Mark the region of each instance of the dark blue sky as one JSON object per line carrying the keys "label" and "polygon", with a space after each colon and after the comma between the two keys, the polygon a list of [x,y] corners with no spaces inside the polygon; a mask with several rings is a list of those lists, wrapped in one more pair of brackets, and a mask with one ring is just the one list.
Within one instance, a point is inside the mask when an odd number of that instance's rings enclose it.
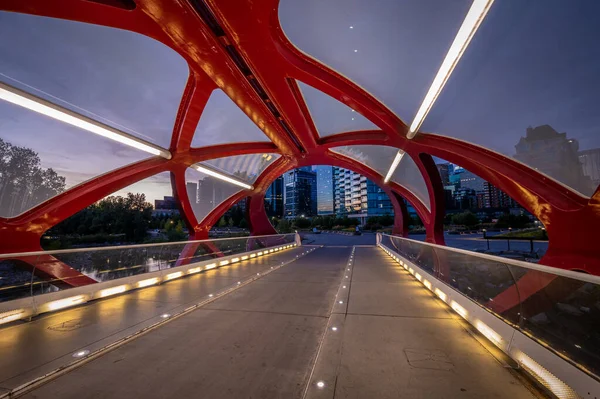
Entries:
{"label": "dark blue sky", "polygon": [[[423,125],[423,130],[467,140],[512,156],[514,147],[529,125],[549,124],[579,141],[582,149],[600,147],[600,115],[598,111],[600,87],[600,23],[600,2],[592,0],[497,0]],[[61,98],[61,103],[163,146],[167,146],[179,102],[189,70],[183,59],[160,43],[133,33],[78,23],[0,12],[0,79],[43,96]],[[282,0],[279,14],[285,33],[300,49],[327,64],[368,90],[405,121],[409,125],[471,3],[467,0]],[[0,137],[14,144],[32,148],[40,154],[43,166],[57,168],[71,186],[125,164],[145,158],[146,154],[0,102]],[[231,141],[253,141],[267,138],[223,94],[214,94],[197,131],[194,143],[200,145]],[[305,87],[303,91],[321,134],[370,127],[369,122],[323,95]],[[136,188],[147,192],[150,200],[170,194],[169,180],[157,176],[151,184],[139,183]],[[43,91],[39,92],[17,83],[11,78]]]}

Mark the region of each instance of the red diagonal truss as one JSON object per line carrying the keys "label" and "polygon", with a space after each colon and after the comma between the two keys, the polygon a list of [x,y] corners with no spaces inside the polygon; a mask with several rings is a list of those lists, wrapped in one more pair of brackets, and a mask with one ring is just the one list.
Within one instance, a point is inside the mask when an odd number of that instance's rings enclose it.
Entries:
{"label": "red diagonal truss", "polygon": [[[443,187],[432,157],[439,157],[464,167],[503,190],[544,223],[550,238],[549,248],[541,263],[548,265],[600,274],[600,249],[597,230],[600,223],[600,193],[588,199],[520,163],[482,147],[439,135],[421,134],[412,140],[405,139],[407,125],[371,95],[349,80],[295,48],[284,35],[277,17],[278,0],[231,1],[137,0],[135,10],[124,10],[114,6],[115,2],[68,0],[53,3],[46,0],[5,0],[0,7],[5,10],[84,22],[133,31],[159,41],[181,55],[189,63],[190,75],[184,91],[174,126],[170,149],[173,159],[151,158],[99,176],[56,197],[15,218],[0,220],[0,251],[4,253],[40,250],[40,238],[46,230],[89,205],[122,188],[160,172],[170,171],[174,193],[192,238],[206,238],[211,227],[232,204],[247,197],[250,228],[253,234],[274,233],[265,212],[263,201],[264,193],[273,180],[286,171],[299,166],[325,164],[351,169],[366,176],[382,187],[391,199],[395,214],[394,233],[407,235],[407,214],[403,198],[412,204],[425,225],[428,241],[443,244]],[[185,170],[192,164],[214,158],[265,152],[282,154],[280,158],[264,171],[254,184],[254,190],[242,190],[224,201],[202,220],[196,220],[186,193]],[[194,132],[210,95],[216,87],[222,89],[264,132],[271,142],[229,144],[191,149]],[[430,205],[429,210],[415,194],[396,183],[384,184],[381,174],[349,158],[329,151],[332,147],[347,145],[385,145],[401,149],[412,157],[427,185]],[[295,81],[301,81],[344,103],[370,120],[382,130],[347,132],[324,138],[319,136]],[[56,260],[39,273],[58,278],[75,276],[76,272]],[[196,8],[205,5],[225,34],[216,35]],[[233,46],[251,71],[251,76],[243,72],[224,46]],[[88,284],[90,279],[72,278],[65,283],[75,285]],[[265,92],[258,93],[249,80],[255,78]]]}

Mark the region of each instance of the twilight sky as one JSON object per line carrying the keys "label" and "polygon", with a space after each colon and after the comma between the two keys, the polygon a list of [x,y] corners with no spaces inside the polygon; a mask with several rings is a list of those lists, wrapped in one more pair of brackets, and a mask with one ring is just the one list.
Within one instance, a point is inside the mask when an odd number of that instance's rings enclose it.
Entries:
{"label": "twilight sky", "polygon": [[[600,113],[598,107],[600,92],[600,23],[600,2],[589,0],[502,0],[495,3],[423,125],[423,130],[467,140],[513,156],[514,147],[529,125],[549,124],[579,141],[582,149],[600,147]],[[168,146],[173,123],[188,73],[186,62],[171,50],[151,39],[129,32],[72,22],[0,12],[0,79],[160,145]],[[410,123],[470,5],[467,0],[282,0],[279,14],[284,31],[296,46],[353,80],[376,96],[406,122]],[[5,103],[0,103],[0,137],[14,144],[31,148],[39,153],[43,167],[52,167],[67,178],[68,187],[123,165],[146,158],[147,154]],[[194,138],[194,146],[230,142],[256,141],[267,138],[222,92],[216,90],[207,106]],[[370,122],[304,84],[302,90],[320,133],[326,135],[345,130],[371,128]],[[161,175],[135,185],[134,189],[146,192],[150,201],[169,194],[171,190],[167,175]]]}

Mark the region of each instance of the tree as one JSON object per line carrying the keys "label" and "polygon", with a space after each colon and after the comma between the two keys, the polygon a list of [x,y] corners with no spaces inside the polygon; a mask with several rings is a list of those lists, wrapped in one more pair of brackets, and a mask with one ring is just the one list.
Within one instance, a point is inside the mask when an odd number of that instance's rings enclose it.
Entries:
{"label": "tree", "polygon": [[306,218],[296,218],[294,221],[294,225],[298,228],[307,228],[311,226],[311,222],[310,219]]}
{"label": "tree", "polygon": [[216,225],[221,228],[228,226],[227,225],[227,224],[226,220],[224,216],[222,216],[219,220],[218,224]]}
{"label": "tree", "polygon": [[181,220],[175,224],[173,228],[169,230],[168,234],[167,232],[167,237],[169,241],[181,241],[186,239],[187,235],[184,230],[183,222]]}
{"label": "tree", "polygon": [[[138,194],[128,193],[126,197],[116,196],[107,197],[71,216],[50,229],[49,234],[66,236],[76,234],[84,236],[89,235],[123,235],[128,242],[140,242],[144,240],[152,219],[152,205],[146,202],[144,194]],[[165,231],[173,228],[174,220],[170,219],[165,224]]]}
{"label": "tree", "polygon": [[292,231],[292,229],[287,219],[281,219],[278,224],[277,227],[278,234],[279,233],[283,234],[287,233],[291,233]]}
{"label": "tree", "polygon": [[479,224],[480,222],[476,215],[469,211],[466,211],[461,213],[452,216],[452,223],[456,225],[463,225],[469,227],[473,227]]}
{"label": "tree", "polygon": [[514,215],[509,213],[503,215],[499,217],[498,221],[495,225],[495,227],[500,228],[506,228],[510,227],[515,228],[522,228],[526,226],[532,222],[527,215]]}
{"label": "tree", "polygon": [[41,168],[41,162],[37,153],[29,148],[15,146],[5,141],[0,138],[0,216],[7,217],[15,216],[41,203],[65,190],[66,184],[66,179],[58,174],[51,168],[45,169]]}

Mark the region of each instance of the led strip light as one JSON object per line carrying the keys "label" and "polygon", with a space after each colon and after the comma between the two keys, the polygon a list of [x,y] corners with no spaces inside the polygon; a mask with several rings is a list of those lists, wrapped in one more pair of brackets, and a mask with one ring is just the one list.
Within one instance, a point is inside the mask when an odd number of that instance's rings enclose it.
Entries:
{"label": "led strip light", "polygon": [[198,164],[196,164],[191,167],[200,172],[211,176],[230,183],[244,188],[246,189],[253,190],[253,186],[225,175],[205,167]]}
{"label": "led strip light", "polygon": [[[411,139],[415,136],[449,78],[492,5],[494,0],[474,0],[452,44],[429,89],[413,121],[407,134],[407,138]],[[401,150],[396,156],[385,179],[385,183],[389,181],[400,161],[403,155]]]}
{"label": "led strip light", "polygon": [[70,110],[16,88],[5,83],[0,82],[0,99],[79,128],[143,151],[169,159],[171,158],[171,153],[166,149],[116,129]]}

